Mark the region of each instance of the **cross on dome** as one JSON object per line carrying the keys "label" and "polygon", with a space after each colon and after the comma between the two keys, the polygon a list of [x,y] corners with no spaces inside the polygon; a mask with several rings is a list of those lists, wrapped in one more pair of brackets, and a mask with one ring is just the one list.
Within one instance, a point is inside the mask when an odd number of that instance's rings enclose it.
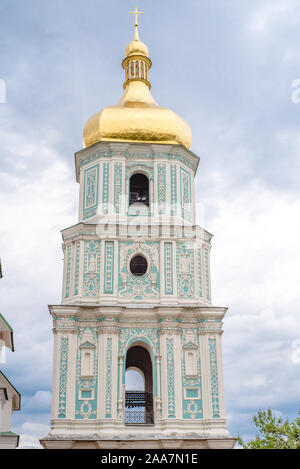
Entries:
{"label": "cross on dome", "polygon": [[144,12],[140,12],[139,13],[138,8],[137,5],[134,12],[129,12],[129,14],[134,14],[135,16],[135,27],[138,27],[138,15],[140,14],[144,14]]}

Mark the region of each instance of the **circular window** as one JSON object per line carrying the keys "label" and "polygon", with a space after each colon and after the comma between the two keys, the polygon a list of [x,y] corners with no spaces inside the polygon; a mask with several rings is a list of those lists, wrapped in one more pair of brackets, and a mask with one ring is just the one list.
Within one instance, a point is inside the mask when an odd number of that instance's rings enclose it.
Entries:
{"label": "circular window", "polygon": [[137,255],[133,257],[130,262],[130,270],[132,274],[136,276],[140,276],[144,275],[147,271],[148,265],[148,263],[145,257],[141,255]]}

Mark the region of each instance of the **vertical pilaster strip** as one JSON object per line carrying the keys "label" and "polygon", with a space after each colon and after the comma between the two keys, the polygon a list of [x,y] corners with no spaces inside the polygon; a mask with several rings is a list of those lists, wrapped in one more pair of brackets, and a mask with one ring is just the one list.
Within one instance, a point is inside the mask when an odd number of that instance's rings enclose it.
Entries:
{"label": "vertical pilaster strip", "polygon": [[167,375],[168,397],[168,418],[176,418],[175,399],[175,377],[174,354],[174,339],[166,337],[166,341],[167,361]]}
{"label": "vertical pilaster strip", "polygon": [[171,216],[176,216],[177,214],[177,169],[176,165],[170,165],[170,170],[171,190]]}
{"label": "vertical pilaster strip", "polygon": [[122,195],[122,163],[115,163],[114,166],[114,203],[115,213],[118,214],[120,213],[122,209],[121,205]]}
{"label": "vertical pilaster strip", "polygon": [[124,356],[119,355],[118,360],[118,402],[117,417],[120,421],[124,419],[124,405],[125,405],[123,397],[123,389],[122,376],[123,372]]}
{"label": "vertical pilaster strip", "polygon": [[107,162],[108,163],[103,163],[103,189],[102,200],[103,212],[104,214],[108,214],[109,193],[109,163]]}
{"label": "vertical pilaster strip", "polygon": [[78,295],[79,293],[79,281],[80,257],[80,242],[77,242],[75,248],[75,270],[74,289],[74,295]]}
{"label": "vertical pilaster strip", "polygon": [[164,164],[158,164],[157,167],[157,188],[158,196],[157,194],[158,206],[158,213],[161,214],[165,214],[166,212],[166,165]]}
{"label": "vertical pilaster strip", "polygon": [[198,330],[199,342],[200,367],[201,371],[202,393],[203,399],[203,419],[211,419],[211,389],[210,380],[209,355],[207,334],[201,330]]}
{"label": "vertical pilaster strip", "polygon": [[173,245],[171,242],[168,242],[164,243],[164,264],[165,294],[168,295],[173,295]]}
{"label": "vertical pilaster strip", "polygon": [[112,416],[112,338],[107,338],[106,351],[106,361],[107,365],[106,372],[106,387],[105,394],[106,392],[105,409],[105,418],[111,418]]}
{"label": "vertical pilaster strip", "polygon": [[209,252],[208,248],[204,248],[204,259],[205,277],[206,296],[206,300],[208,301],[211,301],[210,277],[209,258]]}
{"label": "vertical pilaster strip", "polygon": [[114,288],[114,242],[112,241],[106,241],[105,244],[104,270],[104,293],[107,294],[113,294]]}
{"label": "vertical pilaster strip", "polygon": [[198,248],[198,279],[199,293],[199,297],[202,298],[203,298],[203,282],[202,265],[202,247]]}
{"label": "vertical pilaster strip", "polygon": [[58,397],[59,393],[59,383],[60,375],[59,377],[60,365],[60,337],[57,331],[56,326],[56,322],[54,321],[53,333],[54,335],[53,361],[52,389],[52,405],[51,418],[56,419],[58,415],[59,401]]}
{"label": "vertical pilaster strip", "polygon": [[156,363],[157,371],[156,369],[157,377],[157,391],[156,404],[155,411],[156,419],[161,419],[162,417],[162,409],[161,390],[161,356],[157,356],[156,359]]}
{"label": "vertical pilaster strip", "polygon": [[71,254],[72,250],[71,249],[71,245],[68,245],[66,249],[66,271],[65,290],[65,298],[69,298],[70,296],[70,289],[71,271]]}
{"label": "vertical pilaster strip", "polygon": [[218,373],[217,352],[216,338],[208,338],[209,353],[210,371],[211,388],[212,410],[212,418],[220,418],[219,397]]}
{"label": "vertical pilaster strip", "polygon": [[68,355],[69,339],[62,336],[60,343],[60,372],[59,389],[59,393],[58,400],[59,398],[58,411],[58,419],[66,419],[67,393],[67,387],[68,365]]}
{"label": "vertical pilaster strip", "polygon": [[191,186],[191,174],[187,171],[181,167],[180,170],[180,178],[181,196],[182,218],[188,222],[192,223],[192,209]]}

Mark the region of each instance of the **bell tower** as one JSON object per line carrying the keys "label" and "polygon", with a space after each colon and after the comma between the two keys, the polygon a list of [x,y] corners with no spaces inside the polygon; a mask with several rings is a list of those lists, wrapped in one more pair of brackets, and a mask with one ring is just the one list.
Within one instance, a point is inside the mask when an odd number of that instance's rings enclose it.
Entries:
{"label": "bell tower", "polygon": [[[210,266],[211,233],[196,225],[194,180],[200,158],[190,151],[191,132],[187,123],[171,110],[160,107],[152,98],[149,74],[152,63],[148,56],[148,48],[139,38],[136,8],[134,40],[127,46],[122,65],[125,71],[124,94],[116,105],[107,107],[90,118],[84,128],[84,148],[75,154],[76,175],[80,188],[79,220],[77,224],[63,231],[64,272],[61,304],[49,306],[54,326],[54,357],[51,432],[41,442],[45,448],[232,448],[235,442],[226,429],[221,346],[222,324],[227,308],[213,306],[211,297]],[[141,378],[138,390],[130,380],[130,372]]]}

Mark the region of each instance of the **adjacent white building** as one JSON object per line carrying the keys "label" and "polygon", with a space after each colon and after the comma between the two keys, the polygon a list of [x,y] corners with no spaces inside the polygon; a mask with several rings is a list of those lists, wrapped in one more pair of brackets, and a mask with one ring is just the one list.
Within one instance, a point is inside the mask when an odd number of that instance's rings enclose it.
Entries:
{"label": "adjacent white building", "polygon": [[[12,415],[14,411],[20,410],[21,400],[20,394],[0,369],[0,449],[15,449],[19,443],[19,436],[15,434],[11,431]],[[4,358],[5,346],[13,351],[14,351],[13,336],[13,330],[4,317],[0,313],[0,366]],[[0,262],[0,278],[2,278],[1,260]]]}

